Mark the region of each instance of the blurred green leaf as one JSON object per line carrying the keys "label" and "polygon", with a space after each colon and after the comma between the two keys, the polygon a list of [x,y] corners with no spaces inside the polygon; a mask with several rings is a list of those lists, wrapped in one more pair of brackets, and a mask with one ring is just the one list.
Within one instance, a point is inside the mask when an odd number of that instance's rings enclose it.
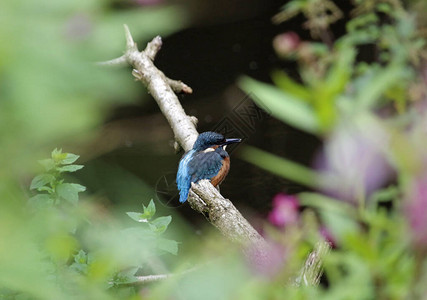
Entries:
{"label": "blurred green leaf", "polygon": [[248,77],[243,77],[239,82],[240,87],[246,92],[254,94],[253,100],[268,113],[294,127],[314,134],[319,133],[319,126],[314,112],[311,108],[303,99],[297,98],[283,91],[272,85],[263,83],[252,79]]}
{"label": "blurred green leaf", "polygon": [[299,99],[309,102],[311,99],[311,94],[309,90],[305,87],[292,79],[285,73],[283,71],[279,71],[275,70],[277,71],[272,72],[272,79],[275,85],[285,92],[290,94],[294,96]]}
{"label": "blurred green leaf", "polygon": [[77,204],[77,203],[79,199],[78,192],[83,192],[87,189],[85,187],[79,184],[71,183],[62,183],[57,186],[56,189],[58,196],[68,201],[73,204]]}
{"label": "blurred green leaf", "polygon": [[144,204],[143,207],[144,211],[142,217],[148,219],[152,218],[155,214],[156,212],[156,208],[153,200],[151,198],[149,205],[146,207]]}
{"label": "blurred green leaf", "polygon": [[172,219],[172,217],[170,216],[162,216],[164,217],[159,217],[150,222],[149,223],[150,228],[155,232],[161,234],[159,233],[163,233],[166,230]]}
{"label": "blurred green leaf", "polygon": [[85,166],[81,165],[66,165],[68,166],[57,167],[56,170],[58,170],[60,172],[74,172],[83,168]]}
{"label": "blurred green leaf", "polygon": [[65,153],[65,157],[61,162],[61,164],[71,164],[75,162],[75,161],[81,156],[70,153]]}
{"label": "blurred green leaf", "polygon": [[48,171],[52,170],[55,166],[55,162],[51,158],[49,159],[45,159],[37,161],[44,167],[46,171]]}
{"label": "blurred green leaf", "polygon": [[28,204],[32,207],[36,209],[42,209],[50,207],[54,204],[54,201],[50,195],[46,194],[39,194],[32,197],[28,200]]}
{"label": "blurred green leaf", "polygon": [[37,175],[32,181],[30,187],[31,190],[36,189],[38,189],[49,183],[54,182],[52,181],[56,178],[53,175],[49,174],[40,174],[42,175]]}
{"label": "blurred green leaf", "polygon": [[138,222],[148,222],[148,219],[145,217],[144,217],[142,213],[134,212],[126,212],[127,215],[134,220]]}
{"label": "blurred green leaf", "polygon": [[169,239],[159,238],[157,241],[157,247],[162,250],[174,255],[177,255],[178,251],[178,242]]}
{"label": "blurred green leaf", "polygon": [[366,76],[370,76],[369,80],[363,87],[358,89],[358,94],[355,102],[358,109],[369,109],[374,108],[377,103],[376,100],[385,93],[388,89],[393,87],[402,77],[402,70],[401,66],[399,62],[395,62],[383,69],[378,70],[374,73]]}
{"label": "blurred green leaf", "polygon": [[286,159],[253,147],[246,146],[239,150],[239,156],[243,159],[251,163],[256,165],[261,168],[288,179],[300,184],[313,188],[318,187],[319,179],[319,174],[309,168],[306,167]]}

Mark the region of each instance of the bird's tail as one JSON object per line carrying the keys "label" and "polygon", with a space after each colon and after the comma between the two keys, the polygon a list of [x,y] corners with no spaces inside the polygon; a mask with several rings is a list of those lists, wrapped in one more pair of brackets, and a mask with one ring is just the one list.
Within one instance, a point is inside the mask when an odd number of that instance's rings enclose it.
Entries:
{"label": "bird's tail", "polygon": [[179,201],[182,203],[183,203],[187,200],[190,188],[191,187],[186,188],[188,187],[183,187],[180,191],[180,197]]}
{"label": "bird's tail", "polygon": [[178,189],[180,194],[180,199],[178,200],[182,203],[183,203],[187,200],[190,188],[191,188],[191,178],[188,176],[182,176],[182,175],[178,173],[177,180],[176,179]]}

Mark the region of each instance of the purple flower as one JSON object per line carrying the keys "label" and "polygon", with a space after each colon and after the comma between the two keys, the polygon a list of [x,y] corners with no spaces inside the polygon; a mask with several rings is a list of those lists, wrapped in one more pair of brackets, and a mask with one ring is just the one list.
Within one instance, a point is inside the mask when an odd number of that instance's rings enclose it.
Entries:
{"label": "purple flower", "polygon": [[323,226],[322,225],[319,229],[320,236],[321,235],[324,239],[325,241],[329,243],[332,248],[335,248],[336,246],[336,240],[334,236],[333,236],[331,232],[327,227]]}
{"label": "purple flower", "polygon": [[283,193],[278,193],[273,199],[273,207],[272,211],[268,214],[268,219],[270,223],[280,228],[283,228],[289,225],[296,224],[299,219],[299,204],[298,200],[296,196],[287,195]]}
{"label": "purple flower", "polygon": [[411,187],[406,198],[405,213],[411,230],[413,243],[415,247],[421,250],[427,250],[427,182],[427,174],[418,179],[415,179],[411,186]]}
{"label": "purple flower", "polygon": [[368,195],[373,191],[383,185],[390,176],[391,168],[387,162],[385,156],[388,145],[388,136],[386,132],[374,122],[370,120],[363,120],[363,122],[347,124],[341,124],[332,134],[330,138],[326,143],[316,162],[316,166],[322,175],[320,185],[324,191],[334,196],[354,203],[359,197]]}
{"label": "purple flower", "polygon": [[264,277],[268,279],[274,278],[276,275],[280,274],[284,267],[286,262],[286,257],[287,257],[284,245],[267,239],[266,238],[267,244],[252,245],[247,251],[248,264],[253,273],[261,277]]}

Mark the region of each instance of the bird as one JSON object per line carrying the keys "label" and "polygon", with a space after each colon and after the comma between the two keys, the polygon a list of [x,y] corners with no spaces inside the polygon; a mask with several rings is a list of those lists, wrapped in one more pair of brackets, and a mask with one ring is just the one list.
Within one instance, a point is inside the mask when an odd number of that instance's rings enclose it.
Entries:
{"label": "bird", "polygon": [[229,171],[230,165],[230,158],[225,149],[227,145],[241,142],[241,138],[231,138],[227,139],[221,134],[211,131],[200,133],[194,144],[192,149],[185,153],[182,157],[180,161],[176,178],[177,185],[180,195],[179,201],[183,203],[187,200],[191,184],[203,179],[208,179],[215,188],[224,180]]}

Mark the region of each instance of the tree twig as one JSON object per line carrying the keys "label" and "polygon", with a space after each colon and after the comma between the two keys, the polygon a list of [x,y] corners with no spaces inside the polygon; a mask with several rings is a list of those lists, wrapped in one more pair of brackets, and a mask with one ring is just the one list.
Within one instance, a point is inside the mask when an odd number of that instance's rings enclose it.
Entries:
{"label": "tree twig", "polygon": [[300,285],[311,286],[315,286],[319,284],[322,273],[322,260],[326,254],[330,251],[331,247],[329,243],[324,241],[317,243],[314,250],[309,254],[306,260],[304,265],[295,281],[295,285],[300,286]]}

